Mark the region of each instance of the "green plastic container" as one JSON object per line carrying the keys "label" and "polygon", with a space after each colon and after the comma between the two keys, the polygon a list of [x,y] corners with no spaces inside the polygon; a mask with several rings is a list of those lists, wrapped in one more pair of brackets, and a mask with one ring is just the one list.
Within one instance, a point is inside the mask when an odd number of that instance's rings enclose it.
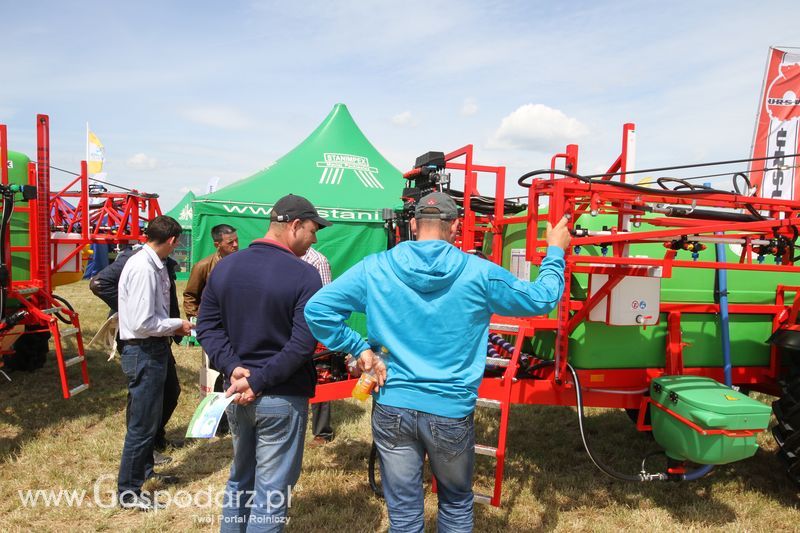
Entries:
{"label": "green plastic container", "polygon": [[[755,433],[766,429],[770,421],[771,407],[736,391],[710,378],[691,376],[666,376],[653,380],[650,391],[652,399],[677,415],[672,414],[654,405],[650,407],[653,437],[664,448],[669,457],[679,460],[688,460],[698,464],[725,464],[748,458],[754,455],[758,447]],[[743,434],[736,436],[717,434],[704,434],[678,418],[678,415],[705,430],[753,431],[753,435]]]}
{"label": "green plastic container", "polygon": [[[661,314],[659,324],[644,329],[637,326],[610,326],[604,323],[584,322],[574,330],[569,339],[569,357],[572,365],[580,369],[604,369],[661,367],[665,366],[666,314]],[[683,351],[684,367],[721,367],[723,359],[718,315],[682,313],[681,319],[682,341],[687,343]],[[768,315],[752,315],[730,314],[731,357],[733,366],[765,366],[769,364],[770,348],[766,341],[772,332],[772,317]],[[729,303],[774,304],[776,284],[800,285],[800,275],[769,272],[728,270]],[[663,278],[661,286],[661,302],[714,303],[714,269],[674,268],[672,278]],[[510,270],[512,249],[525,249],[525,224],[515,224],[504,227],[502,265]],[[553,358],[554,332],[546,331],[536,335],[531,348],[538,357]],[[584,215],[576,222],[584,228],[598,230],[616,225],[617,216],[603,215],[595,217]],[[631,254],[659,258],[664,257],[665,249],[660,243],[631,245]],[[572,280],[571,294],[577,299],[585,299],[589,287],[588,274],[574,274]],[[599,247],[590,246],[581,248],[581,256],[602,256]],[[739,255],[726,244],[726,262],[738,263]],[[714,246],[709,246],[700,256],[707,259],[715,258]],[[678,259],[691,260],[690,252],[679,252]],[[533,265],[530,276],[534,280],[539,270]],[[643,226],[633,231],[648,231],[655,228]],[[539,231],[543,236],[545,222],[540,222]],[[487,241],[485,249],[490,249]]]}
{"label": "green plastic container", "polygon": [[[10,238],[11,246],[26,246],[30,245],[29,232],[29,213],[21,211],[17,207],[29,205],[21,200],[21,195],[16,194],[15,208],[10,219]],[[30,159],[22,153],[9,151],[8,156],[9,165],[8,174],[10,184],[24,185],[28,184],[28,166]],[[17,281],[30,279],[30,252],[12,252],[11,279]]]}

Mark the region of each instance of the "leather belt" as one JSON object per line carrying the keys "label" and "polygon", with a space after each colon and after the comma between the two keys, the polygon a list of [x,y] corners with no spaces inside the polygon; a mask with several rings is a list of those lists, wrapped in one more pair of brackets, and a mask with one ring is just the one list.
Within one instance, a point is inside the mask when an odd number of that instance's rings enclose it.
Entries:
{"label": "leather belt", "polygon": [[121,340],[122,345],[139,345],[169,343],[169,337],[150,337],[143,339],[137,339]]}

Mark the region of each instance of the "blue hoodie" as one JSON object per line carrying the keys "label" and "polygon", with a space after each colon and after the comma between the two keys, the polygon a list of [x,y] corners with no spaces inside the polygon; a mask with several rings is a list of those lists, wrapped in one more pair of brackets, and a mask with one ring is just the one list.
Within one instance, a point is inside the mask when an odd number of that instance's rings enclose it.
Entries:
{"label": "blue hoodie", "polygon": [[[441,416],[457,418],[466,416],[474,410],[478,389],[484,373],[489,323],[492,313],[508,316],[532,316],[547,313],[557,305],[564,288],[564,270],[563,249],[550,246],[535,282],[520,281],[508,271],[491,262],[463,252],[444,240],[404,241],[391,250],[367,257],[314,295],[305,306],[305,317],[312,334],[330,349],[345,351],[357,356],[370,347],[384,346],[388,349],[386,382],[375,398],[380,404],[417,410]],[[344,322],[355,311],[366,313],[369,342],[365,341]]]}

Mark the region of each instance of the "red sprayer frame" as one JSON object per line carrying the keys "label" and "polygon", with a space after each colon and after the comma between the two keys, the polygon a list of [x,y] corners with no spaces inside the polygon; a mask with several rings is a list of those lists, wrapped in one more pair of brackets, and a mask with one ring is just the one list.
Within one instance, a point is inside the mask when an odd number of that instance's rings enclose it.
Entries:
{"label": "red sprayer frame", "polygon": [[[28,314],[18,323],[26,326],[25,334],[50,332],[53,338],[60,374],[63,396],[67,398],[87,388],[89,383],[78,314],[53,299],[53,275],[71,261],[75,261],[89,244],[110,244],[142,242],[146,239],[142,231],[142,224],[161,214],[156,195],[140,193],[134,190],[124,193],[90,192],[86,161],[81,162],[81,173],[58,192],[50,192],[50,133],[49,116],[39,114],[36,121],[37,141],[37,161],[28,164],[28,185],[36,187],[36,198],[15,204],[14,211],[29,213],[28,244],[11,246],[10,238],[6,238],[7,255],[5,262],[11,272],[12,253],[29,254],[29,279],[11,279],[7,297],[17,301]],[[6,125],[0,125],[0,165],[2,169],[2,184],[8,185]],[[79,355],[70,359],[62,352],[61,337],[76,335]],[[82,385],[70,389],[65,368],[74,364],[80,364]],[[57,314],[67,317],[73,326],[66,331],[58,328]],[[2,329],[0,337],[13,334],[11,329]],[[53,232],[61,232],[66,236],[52,237]]]}
{"label": "red sprayer frame", "polygon": [[[755,263],[752,258],[755,247],[776,238],[792,243],[798,234],[800,201],[764,198],[704,190],[681,196],[656,188],[633,187],[628,179],[634,167],[635,125],[624,124],[621,152],[604,174],[590,182],[578,176],[578,146],[571,145],[552,158],[550,168],[528,182],[527,215],[505,216],[506,167],[475,164],[472,144],[445,155],[447,169],[464,173],[463,226],[455,245],[468,252],[483,249],[485,235],[493,237],[486,258],[501,265],[504,225],[526,223],[525,257],[535,266],[545,257],[544,221],[554,225],[567,213],[572,231],[584,217],[610,214],[616,225],[603,231],[576,231],[566,255],[565,289],[555,318],[545,316],[526,318],[492,317],[490,332],[513,338],[513,351],[505,351],[507,367],[483,378],[478,397],[501,408],[500,439],[496,451],[497,464],[495,489],[488,502],[499,506],[509,404],[576,405],[574,383],[566,368],[570,360],[568,336],[625,276],[645,276],[649,269],[659,268],[662,279],[671,277],[675,268],[721,269],[783,273],[800,273],[792,258],[791,248],[775,254],[775,264]],[[584,406],[642,409],[638,429],[645,430],[643,414],[651,380],[664,375],[697,375],[724,381],[722,366],[684,367],[681,319],[683,315],[720,313],[719,303],[670,302],[661,300],[659,309],[649,310],[648,319],[666,314],[665,366],[661,367],[612,369],[578,369]],[[800,308],[800,288],[778,283],[774,303],[729,303],[729,314],[765,315],[771,318],[773,332],[795,322]],[[780,391],[777,382],[782,370],[776,347],[771,346],[768,366],[734,366],[731,370],[733,384],[776,395]],[[517,378],[518,365],[525,340],[543,331],[557,332],[553,365],[542,365],[533,373],[537,379]],[[689,258],[686,249],[675,249],[675,242],[685,238],[699,243],[740,242],[742,249],[738,262],[717,262],[712,251]],[[590,296],[579,300],[570,295],[571,274],[604,274],[608,280]],[[478,190],[478,174],[493,176],[495,200],[493,214],[485,215],[473,211],[471,199],[481,196]],[[314,402],[348,397],[354,383],[348,380],[319,386]],[[662,257],[629,257],[629,245],[656,242],[665,244]],[[706,219],[667,214],[651,218],[645,206],[670,206],[677,212],[705,211]],[[611,252],[602,256],[575,253],[575,247],[602,246]],[[731,216],[731,214],[761,212],[761,217]],[[643,227],[638,231],[630,231],[631,227]]]}

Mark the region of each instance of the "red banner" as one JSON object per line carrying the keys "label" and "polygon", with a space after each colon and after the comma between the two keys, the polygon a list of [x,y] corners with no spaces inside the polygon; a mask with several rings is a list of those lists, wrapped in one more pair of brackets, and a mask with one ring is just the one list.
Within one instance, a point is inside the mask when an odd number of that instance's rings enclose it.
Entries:
{"label": "red banner", "polygon": [[750,182],[757,187],[759,196],[769,198],[800,199],[800,182],[797,178],[797,157],[786,157],[800,152],[800,136],[798,132],[800,125],[800,53],[795,53],[771,47],[765,76],[753,144],[752,158],[770,158],[762,161],[753,161],[750,166]]}

